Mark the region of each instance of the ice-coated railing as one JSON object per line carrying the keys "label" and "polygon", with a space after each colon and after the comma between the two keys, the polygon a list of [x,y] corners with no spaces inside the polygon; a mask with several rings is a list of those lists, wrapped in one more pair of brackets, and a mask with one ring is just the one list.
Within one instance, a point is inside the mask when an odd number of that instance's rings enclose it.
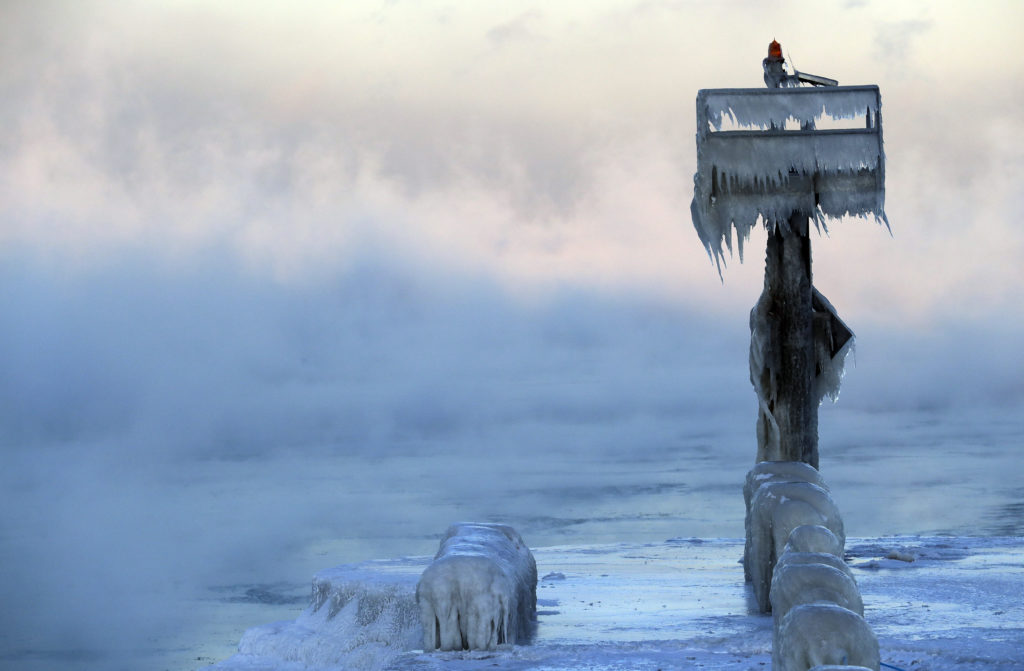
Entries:
{"label": "ice-coated railing", "polygon": [[[700,239],[717,264],[723,260],[723,247],[731,251],[734,226],[742,261],[742,243],[759,220],[771,226],[786,221],[794,212],[805,212],[821,225],[825,217],[870,216],[887,224],[884,211],[884,157],[880,93],[876,85],[838,87],[759,89],[704,89],[697,93],[697,169],[691,213]],[[817,129],[817,125],[851,119],[864,121],[861,127]]]}
{"label": "ice-coated railing", "polygon": [[825,116],[835,119],[850,119],[866,116],[866,128],[880,128],[880,93],[876,85],[802,88],[749,88],[703,89],[697,92],[697,127],[699,133],[721,131],[727,116],[738,126],[769,129],[773,126],[782,129],[789,118],[807,124]]}

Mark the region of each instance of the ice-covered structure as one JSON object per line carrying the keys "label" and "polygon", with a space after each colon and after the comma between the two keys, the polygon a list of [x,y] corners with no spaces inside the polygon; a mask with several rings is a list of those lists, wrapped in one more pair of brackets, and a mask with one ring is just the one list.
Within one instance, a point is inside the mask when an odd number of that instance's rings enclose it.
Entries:
{"label": "ice-covered structure", "polygon": [[859,666],[878,671],[880,666],[880,653],[877,638],[862,616],[838,605],[825,603],[814,603],[795,606],[783,617],[778,630],[778,645],[773,647],[772,671],[807,671],[815,667],[825,665]]}
{"label": "ice-covered structure", "polygon": [[799,461],[760,461],[746,475],[743,490],[745,506],[745,532],[746,540],[744,554],[744,567],[745,579],[748,583],[751,579],[751,561],[750,557],[751,535],[751,502],[756,491],[764,484],[775,482],[809,482],[817,485],[827,490],[828,488],[820,474],[814,467]]}
{"label": "ice-covered structure", "polygon": [[855,580],[850,573],[829,565],[820,563],[788,563],[784,565],[780,562],[776,567],[773,575],[770,597],[774,621],[778,623],[794,606],[806,603],[825,602],[842,606],[863,616],[863,601]]}
{"label": "ice-covered structure", "polygon": [[769,596],[775,564],[786,548],[793,530],[803,525],[820,525],[830,530],[840,542],[841,547],[846,542],[843,522],[837,507],[826,489],[807,482],[777,482],[762,485],[754,495],[751,505],[751,521],[746,545],[748,549],[746,555],[756,600],[762,612],[769,612],[772,607]]}
{"label": "ice-covered structure", "polygon": [[809,482],[828,490],[827,485],[817,469],[803,462],[785,461],[772,461],[761,461],[748,471],[745,477],[743,489],[745,508],[748,514],[753,496],[761,485],[774,482]]}
{"label": "ice-covered structure", "polygon": [[341,566],[321,571],[313,578],[310,605],[295,621],[280,621],[248,629],[239,642],[238,654],[215,667],[235,671],[252,671],[259,669],[383,669],[396,657],[420,646],[423,638],[414,593],[416,575],[408,571],[402,561],[370,561],[358,567]]}
{"label": "ice-covered structure", "polygon": [[837,557],[841,557],[843,553],[843,545],[835,535],[827,528],[817,525],[802,525],[793,529],[784,550],[783,555],[780,560],[788,554],[827,554]]}
{"label": "ice-covered structure", "polygon": [[534,557],[518,533],[506,524],[462,523],[450,527],[443,538],[434,560],[423,573],[416,588],[425,650],[493,650],[499,645],[526,642],[531,636],[536,620],[537,569]]}
{"label": "ice-covered structure", "polygon": [[[884,211],[884,162],[880,92],[876,85],[813,88],[744,88],[699,90],[697,98],[697,164],[691,213],[699,238],[720,269],[726,249],[732,252],[734,232],[738,252],[742,261],[743,243],[759,220],[771,227],[786,225],[793,212],[803,212],[823,226],[825,217],[870,216],[888,225]],[[862,122],[860,127],[855,127],[842,121]],[[847,126],[818,129],[818,125]]]}
{"label": "ice-covered structure", "polygon": [[[775,299],[767,286],[750,312],[751,341],[749,351],[750,379],[758,399],[759,408],[756,429],[758,444],[757,461],[778,461],[786,456],[782,446],[782,429],[779,424],[789,415],[789,409],[782,406],[792,401],[780,392],[780,377],[786,374],[784,367],[784,349],[777,346],[780,336],[777,323],[772,317]],[[837,401],[845,367],[845,362],[854,345],[853,333],[827,299],[811,286],[810,345],[813,369],[808,371],[812,376],[809,399],[800,399],[816,406],[826,398]],[[816,415],[807,429],[817,431]]]}
{"label": "ice-covered structure", "polygon": [[[791,76],[784,74],[780,45],[773,41],[765,61],[767,89],[703,89],[697,95],[697,159],[691,215],[699,238],[721,274],[726,252],[736,247],[742,262],[743,244],[759,221],[769,230],[764,291],[751,313],[750,378],[758,398],[758,460],[792,460],[818,466],[817,407],[825,396],[835,400],[854,336],[826,298],[812,286],[809,223],[827,231],[826,219],[848,216],[871,217],[888,225],[884,210],[884,156],[879,88],[875,85],[799,88],[799,81],[835,82],[826,78]],[[769,74],[768,61],[776,67]]]}

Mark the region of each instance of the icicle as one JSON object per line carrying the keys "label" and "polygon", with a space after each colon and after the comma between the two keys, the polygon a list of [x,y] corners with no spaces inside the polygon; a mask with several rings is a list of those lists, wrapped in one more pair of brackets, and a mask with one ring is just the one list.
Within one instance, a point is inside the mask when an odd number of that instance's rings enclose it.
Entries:
{"label": "icicle", "polygon": [[[788,220],[792,212],[807,212],[819,230],[827,230],[826,219],[849,216],[872,217],[889,227],[884,211],[884,151],[882,141],[880,99],[877,86],[803,89],[715,89],[699,91],[697,102],[698,131],[697,142],[698,163],[691,212],[698,235],[721,275],[726,250],[732,255],[732,237],[735,233],[741,262],[743,244],[759,221],[769,224]],[[855,118],[865,116],[864,127],[820,130],[780,130],[791,119],[809,128],[821,118]],[[760,130],[721,130],[726,124]]]}
{"label": "icicle", "polygon": [[871,127],[869,120],[879,114],[878,86],[844,86],[842,87],[758,89],[706,89],[698,92],[698,129],[706,133],[711,129],[721,131],[725,126],[755,129],[784,128],[788,119],[800,123],[814,123],[827,118],[835,120],[867,118],[866,127]]}

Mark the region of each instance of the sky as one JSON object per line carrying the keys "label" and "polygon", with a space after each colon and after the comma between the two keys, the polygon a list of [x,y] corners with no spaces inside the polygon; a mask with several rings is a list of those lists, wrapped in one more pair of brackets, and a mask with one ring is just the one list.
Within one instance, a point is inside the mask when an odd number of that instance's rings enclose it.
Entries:
{"label": "sky", "polygon": [[733,311],[756,297],[759,257],[731,265],[723,287],[706,262],[687,215],[694,169],[694,98],[698,88],[762,85],[759,63],[771,38],[780,39],[791,65],[850,84],[877,83],[882,91],[887,159],[887,206],[893,237],[864,221],[846,222],[815,246],[817,285],[841,308],[870,320],[927,327],[1013,309],[1006,287],[1020,279],[1021,143],[1021,58],[1014,41],[1023,11],[1016,2],[948,3],[627,2],[501,3],[387,2],[220,3],[170,2],[4,3],[2,81],[5,136],[2,152],[2,247],[76,273],[130,253],[149,253],[167,270],[187,273],[195,258],[213,250],[246,272],[288,283],[314,282],[357,261],[369,246],[390,256],[496,281],[517,298],[561,284],[654,294],[703,309]]}
{"label": "sky", "polygon": [[[567,444],[670,437],[673,417],[691,424],[718,413],[752,419],[754,400],[746,376],[747,318],[762,286],[764,231],[754,231],[744,260],[730,258],[721,278],[693,229],[688,212],[696,167],[694,99],[699,88],[763,86],[760,64],[773,37],[796,68],[852,84],[878,84],[882,94],[888,229],[871,220],[838,220],[813,241],[815,282],[859,337],[839,408],[1021,408],[1024,322],[1016,295],[1024,253],[1024,59],[1018,45],[1024,6],[1017,2],[559,2],[196,2],[183,0],[0,2],[0,442],[6,461],[2,546],[9,568],[3,599],[33,612],[27,620],[1,619],[12,647],[31,625],[45,641],[79,629],[86,605],[55,619],[50,605],[68,594],[117,600],[158,570],[202,582],[296,525],[308,538],[338,529],[323,518],[327,496],[297,523],[297,503],[272,497],[203,512],[213,522],[194,530],[196,512],[165,478],[217,498],[254,490],[269,475],[252,464],[278,450],[336,445],[356,453],[392,450],[412,436],[471,448],[483,436],[505,449],[557,439]],[[95,593],[69,580],[41,596],[33,586],[41,575],[71,574],[75,566],[101,574],[106,590]],[[147,609],[139,601],[88,630],[110,633]],[[232,472],[224,463],[251,478],[218,486],[208,474]]]}

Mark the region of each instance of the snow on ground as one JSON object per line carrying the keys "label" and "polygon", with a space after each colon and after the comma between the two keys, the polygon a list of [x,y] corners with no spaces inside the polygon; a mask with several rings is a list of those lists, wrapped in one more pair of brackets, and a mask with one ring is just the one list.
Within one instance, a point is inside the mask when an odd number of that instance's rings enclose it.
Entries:
{"label": "snow on ground", "polygon": [[[531,646],[501,646],[496,652],[424,652],[418,649],[421,638],[413,594],[417,578],[430,561],[427,557],[375,561],[324,570],[314,578],[314,591],[320,594],[297,620],[253,628],[243,636],[239,654],[208,669],[219,671],[279,671],[355,669],[441,670],[524,669],[765,669],[770,666],[772,617],[758,614],[738,561],[744,548],[741,540],[673,539],[662,543],[551,547],[534,550],[539,572],[537,636]],[[848,540],[846,554],[864,597],[866,618],[879,638],[883,662],[908,671],[949,669],[1010,671],[1024,668],[1024,538],[900,537]]]}

